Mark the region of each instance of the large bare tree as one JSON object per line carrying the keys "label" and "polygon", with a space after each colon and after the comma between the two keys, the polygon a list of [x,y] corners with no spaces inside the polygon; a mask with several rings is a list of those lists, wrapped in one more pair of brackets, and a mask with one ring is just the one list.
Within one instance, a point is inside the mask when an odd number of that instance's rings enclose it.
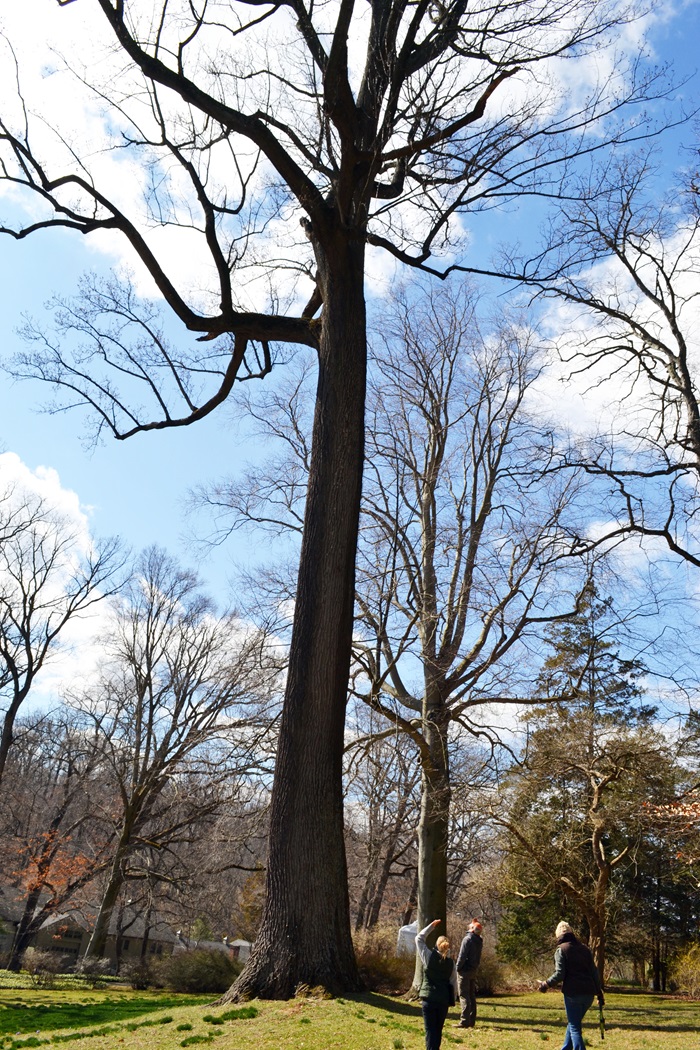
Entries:
{"label": "large bare tree", "polygon": [[[365,273],[368,248],[379,249],[395,261],[428,269],[432,253],[459,248],[463,212],[525,193],[556,194],[573,158],[627,134],[614,119],[624,104],[639,101],[648,90],[627,79],[620,66],[574,100],[556,79],[553,63],[598,48],[631,11],[592,0],[493,2],[374,0],[368,8],[347,0],[319,6],[295,0],[282,4],[100,0],[58,0],[68,17],[80,21],[86,8],[99,12],[113,37],[114,53],[98,91],[120,146],[136,155],[147,173],[148,214],[109,194],[63,129],[61,161],[34,152],[31,107],[22,104],[1,119],[2,178],[38,197],[49,213],[2,232],[21,238],[48,227],[121,233],[144,265],[175,318],[206,342],[190,352],[170,348],[153,310],[143,311],[130,292],[113,283],[87,282],[80,306],[66,305],[59,319],[65,334],[78,333],[79,348],[74,359],[61,341],[40,337],[40,348],[18,369],[68,389],[70,403],[89,404],[101,424],[121,439],[146,430],[193,424],[226,400],[236,380],[270,371],[275,343],[309,344],[318,352],[318,383],[310,473],[287,685],[272,804],[266,910],[254,952],[234,994],[289,996],[299,982],[351,989],[359,984],[351,946],[342,824],[342,743],[353,620],[354,564],[362,479],[366,361]],[[178,288],[169,246],[160,252],[149,227],[179,226],[186,248],[200,239],[208,260],[205,295]],[[248,278],[305,274],[313,286],[306,306],[288,305],[284,290],[273,286],[268,309],[245,297]],[[95,69],[77,72],[89,82]]]}
{"label": "large bare tree", "polygon": [[[85,957],[103,955],[113,911],[124,883],[149,866],[139,861],[139,851],[165,850],[222,800],[206,788],[207,781],[217,781],[220,766],[231,781],[252,769],[261,738],[270,730],[269,692],[277,674],[274,665],[266,666],[263,641],[256,630],[245,631],[233,616],[217,617],[193,574],[180,568],[163,550],[149,549],[140,557],[133,579],[120,597],[110,635],[105,640],[105,658],[100,682],[75,699],[103,743],[104,763],[110,770],[112,789],[96,807],[111,827],[114,846],[98,912]],[[186,789],[190,779],[199,789]]]}
{"label": "large bare tree", "polygon": [[[487,757],[503,736],[485,712],[490,702],[513,708],[529,701],[526,665],[546,624],[573,615],[593,561],[580,558],[586,515],[577,480],[572,471],[558,471],[558,436],[527,408],[544,361],[538,359],[537,335],[522,323],[522,316],[491,318],[472,288],[466,284],[422,295],[416,289],[386,305],[373,341],[367,445],[356,589],[356,623],[351,688],[378,716],[374,731],[389,738],[398,733],[409,741],[422,776],[418,842],[417,912],[422,927],[434,916],[446,917],[453,786],[467,793],[481,777],[474,757],[467,776],[453,784],[451,764],[456,751],[463,765],[466,751],[481,741]],[[278,532],[300,528],[308,450],[303,369],[271,395],[248,405],[262,434],[280,439],[287,451],[247,470],[239,480],[209,489],[207,500],[221,514],[228,504],[232,522]]]}

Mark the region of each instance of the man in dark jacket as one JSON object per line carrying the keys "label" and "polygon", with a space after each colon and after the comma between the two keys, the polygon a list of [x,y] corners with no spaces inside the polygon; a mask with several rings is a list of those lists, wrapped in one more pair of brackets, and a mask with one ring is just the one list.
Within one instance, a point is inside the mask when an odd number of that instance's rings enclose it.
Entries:
{"label": "man in dark jacket", "polygon": [[456,964],[461,1010],[461,1017],[457,1027],[466,1028],[471,1028],[475,1026],[477,1008],[476,997],[477,986],[476,975],[480,963],[483,944],[482,936],[483,928],[479,920],[473,919],[469,926],[468,931],[462,942]]}
{"label": "man in dark jacket", "polygon": [[568,1025],[562,1050],[585,1050],[582,1033],[582,1020],[596,996],[600,1005],[604,1005],[604,995],[598,971],[589,948],[577,939],[568,923],[560,922],[556,929],[557,947],[555,953],[555,971],[546,981],[539,982],[539,990],[545,992],[554,985],[561,983]]}

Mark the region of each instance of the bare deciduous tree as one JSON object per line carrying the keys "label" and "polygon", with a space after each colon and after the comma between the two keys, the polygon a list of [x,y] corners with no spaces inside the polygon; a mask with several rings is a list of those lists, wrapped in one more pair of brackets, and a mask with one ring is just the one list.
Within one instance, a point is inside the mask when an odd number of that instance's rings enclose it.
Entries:
{"label": "bare deciduous tree", "polygon": [[67,628],[111,593],[115,586],[114,578],[121,565],[118,542],[112,541],[86,549],[74,525],[40,498],[15,486],[5,490],[0,496],[0,702],[2,706],[2,726],[0,732],[0,783],[3,776],[12,742],[16,718],[47,662],[62,649]]}
{"label": "bare deciduous tree", "polygon": [[[353,621],[354,567],[362,479],[366,363],[365,264],[370,245],[403,264],[429,269],[432,254],[459,247],[461,213],[524,193],[556,195],[574,157],[641,130],[621,128],[615,119],[624,104],[638,102],[649,90],[620,69],[576,101],[556,83],[550,63],[597,47],[632,14],[623,6],[584,0],[484,3],[375,0],[368,9],[347,0],[319,7],[296,0],[270,8],[238,2],[190,4],[143,0],[92,0],[113,37],[120,69],[97,88],[123,147],[142,159],[149,173],[147,220],[109,196],[63,135],[64,154],[58,163],[34,151],[30,107],[23,102],[0,120],[3,179],[36,195],[51,213],[4,232],[19,238],[56,225],[86,233],[108,229],[122,234],[147,270],[175,318],[206,342],[189,355],[169,346],[154,311],[144,311],[127,288],[88,282],[80,305],[65,304],[59,320],[64,332],[88,335],[76,357],[49,336],[16,370],[70,390],[70,402],[89,405],[102,425],[121,439],[140,431],[193,424],[226,400],[236,380],[270,372],[274,342],[313,346],[318,352],[318,384],[308,492],[286,694],[272,803],[266,912],[253,956],[234,994],[290,996],[299,982],[351,989],[359,986],[350,937],[342,822],[342,746]],[[202,301],[181,290],[147,226],[175,225],[202,242],[211,278]],[[246,298],[245,279],[277,272],[310,278],[313,290],[304,308],[287,307],[286,290],[273,287],[268,311]],[[66,16],[79,18],[88,0],[66,3]],[[125,320],[137,326],[130,339]]]}
{"label": "bare deciduous tree", "polygon": [[22,955],[45,921],[59,913],[109,865],[113,832],[93,806],[94,795],[103,789],[105,753],[99,736],[73,711],[65,709],[51,717],[42,715],[20,721],[17,743],[8,756],[6,785],[4,789],[0,838],[2,842],[0,871],[6,884],[17,887],[17,895],[24,894],[22,911],[10,952],[8,969],[19,970]]}
{"label": "bare deciduous tree", "polygon": [[[383,310],[371,366],[367,452],[357,567],[356,620],[351,688],[380,718],[382,734],[406,734],[422,771],[421,810],[418,828],[418,922],[424,926],[432,916],[446,916],[452,783],[449,760],[460,736],[496,748],[502,735],[485,721],[484,707],[493,702],[512,707],[528,702],[527,676],[516,669],[546,624],[573,614],[591,564],[579,559],[584,516],[576,475],[558,470],[557,436],[527,412],[526,400],[540,368],[534,334],[517,317],[491,322],[467,284],[422,298],[415,290]],[[227,504],[235,526],[244,522],[276,533],[297,529],[307,457],[303,372],[271,395],[248,405],[261,432],[282,440],[288,453],[246,472],[240,480],[216,486],[207,499],[222,514]],[[460,789],[469,791],[481,774],[472,767]]]}
{"label": "bare deciduous tree", "polygon": [[[120,597],[113,634],[106,642],[106,658],[99,687],[74,700],[92,721],[102,739],[115,790],[98,807],[113,827],[115,844],[100,906],[85,957],[102,955],[113,911],[125,880],[139,876],[139,849],[165,849],[222,800],[207,788],[180,798],[188,780],[209,782],[218,779],[217,769],[231,782],[259,762],[256,754],[270,726],[269,691],[277,672],[273,665],[266,667],[263,639],[231,616],[217,617],[192,574],[179,568],[165,552],[152,548],[142,556],[133,580]],[[220,753],[212,748],[218,740]]]}
{"label": "bare deciduous tree", "polygon": [[[534,334],[515,318],[489,322],[465,287],[452,294],[401,302],[383,317],[384,341],[376,356],[377,383],[372,396],[358,572],[358,632],[353,687],[363,699],[415,744],[422,772],[421,809],[418,831],[418,921],[421,928],[437,915],[446,918],[452,789],[451,756],[461,737],[497,748],[503,738],[485,708],[490,702],[511,707],[528,702],[522,665],[545,624],[572,615],[588,570],[577,554],[581,512],[577,477],[556,474],[556,437],[527,413],[527,397],[539,369]],[[471,790],[478,774],[460,789]]]}

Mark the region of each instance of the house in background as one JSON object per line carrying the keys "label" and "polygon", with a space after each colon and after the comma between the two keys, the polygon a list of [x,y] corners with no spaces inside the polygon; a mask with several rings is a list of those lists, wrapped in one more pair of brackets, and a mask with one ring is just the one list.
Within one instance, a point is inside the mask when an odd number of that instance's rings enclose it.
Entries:
{"label": "house in background", "polygon": [[[118,965],[172,953],[178,941],[169,918],[161,918],[153,910],[147,920],[143,915],[127,906],[113,916],[106,944],[105,956],[116,971]],[[77,906],[46,919],[30,942],[32,947],[45,951],[57,952],[66,957],[68,965],[75,965],[84,954],[88,944],[95,915]],[[25,896],[13,887],[0,887],[0,955],[6,958],[11,949],[24,906]]]}
{"label": "house in background", "polygon": [[184,935],[180,929],[176,933],[177,942],[174,951],[195,950],[213,950],[225,952],[232,958],[237,959],[244,963],[249,958],[252,942],[240,939],[232,940],[225,936],[219,941],[189,938]]}
{"label": "house in background", "polygon": [[0,886],[0,960],[4,960],[10,952],[14,940],[15,932],[20,921],[22,913],[23,901],[18,898],[16,891],[8,887]]}

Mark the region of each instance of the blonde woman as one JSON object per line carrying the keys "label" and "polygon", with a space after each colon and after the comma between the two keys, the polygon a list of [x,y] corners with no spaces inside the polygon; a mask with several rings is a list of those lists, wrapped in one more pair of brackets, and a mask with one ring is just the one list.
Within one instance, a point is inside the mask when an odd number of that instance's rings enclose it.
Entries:
{"label": "blonde woman", "polygon": [[562,1050],[585,1050],[582,1032],[582,1024],[583,1018],[597,996],[600,1005],[604,1005],[604,995],[598,972],[590,949],[576,938],[570,925],[563,921],[558,924],[555,933],[557,947],[555,953],[555,971],[546,981],[539,981],[539,991],[544,992],[554,985],[561,984],[568,1025]]}
{"label": "blonde woman", "polygon": [[438,937],[435,949],[430,949],[426,942],[426,936],[440,925],[441,919],[435,919],[415,937],[416,948],[423,965],[423,975],[419,993],[424,1021],[426,1050],[440,1050],[442,1033],[449,1006],[455,1004],[457,993],[456,968],[454,962],[450,956],[450,941],[444,936]]}

